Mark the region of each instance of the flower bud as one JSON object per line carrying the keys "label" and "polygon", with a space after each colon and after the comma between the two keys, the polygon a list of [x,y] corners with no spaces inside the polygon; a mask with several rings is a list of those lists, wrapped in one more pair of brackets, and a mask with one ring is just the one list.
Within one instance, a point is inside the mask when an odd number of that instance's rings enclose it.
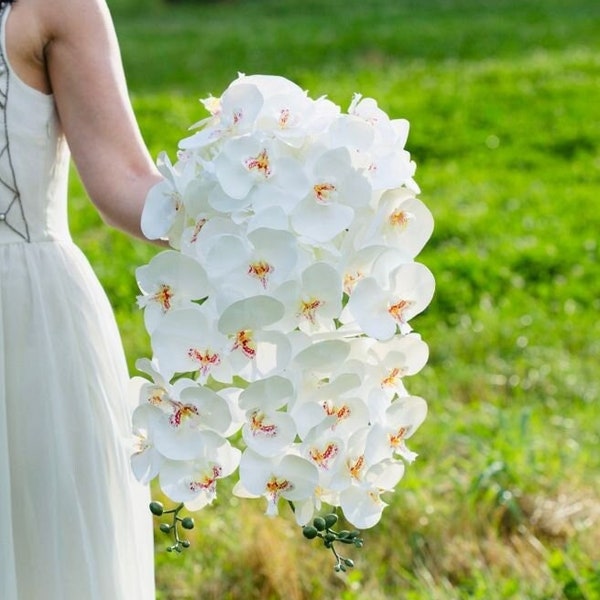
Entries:
{"label": "flower bud", "polygon": [[335,513],[331,513],[326,515],[325,515],[324,519],[326,524],[327,529],[332,527],[337,523],[338,519],[337,515]]}
{"label": "flower bud", "polygon": [[327,525],[325,519],[322,517],[315,517],[313,521],[314,526],[318,531],[322,531],[326,529]]}
{"label": "flower bud", "polygon": [[189,548],[191,544],[190,544],[189,540],[182,540],[181,542],[181,546],[184,548]]}
{"label": "flower bud", "polygon": [[194,522],[193,518],[189,517],[185,517],[184,519],[183,517],[181,524],[184,529],[190,530],[194,528]]}
{"label": "flower bud", "polygon": [[346,558],[345,557],[344,562],[347,567],[353,567],[354,565],[354,563],[352,559]]}
{"label": "flower bud", "polygon": [[149,504],[149,508],[153,515],[157,516],[161,516],[163,514],[164,510],[163,504],[157,501],[153,501]]}
{"label": "flower bud", "polygon": [[161,523],[159,528],[161,532],[168,534],[171,530],[171,528],[172,526],[167,523]]}
{"label": "flower bud", "polygon": [[302,531],[305,538],[309,539],[313,539],[318,536],[318,531],[315,527],[309,526],[305,526]]}

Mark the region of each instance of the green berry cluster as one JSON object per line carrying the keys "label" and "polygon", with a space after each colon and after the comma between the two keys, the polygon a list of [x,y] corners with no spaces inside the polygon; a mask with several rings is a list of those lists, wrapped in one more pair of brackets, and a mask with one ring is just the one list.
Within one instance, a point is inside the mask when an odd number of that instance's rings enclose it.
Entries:
{"label": "green berry cluster", "polygon": [[336,560],[334,567],[335,572],[344,572],[349,568],[354,567],[354,561],[339,554],[335,546],[336,543],[350,544],[358,548],[363,547],[363,541],[358,531],[343,530],[337,531],[331,529],[338,521],[338,516],[334,513],[330,513],[323,516],[318,516],[314,518],[311,525],[305,525],[302,530],[305,538],[310,539],[320,538],[323,542],[324,546],[332,551]]}
{"label": "green berry cluster", "polygon": [[179,514],[184,507],[183,502],[173,509],[165,510],[162,502],[152,501],[149,506],[151,512],[154,516],[159,517],[166,515],[172,515],[171,522],[162,522],[159,527],[160,531],[171,537],[173,543],[165,549],[169,552],[174,551],[180,553],[185,549],[189,548],[191,544],[188,539],[181,539],[179,530],[179,526],[186,530],[190,530],[194,528],[194,520],[190,517],[180,517]]}

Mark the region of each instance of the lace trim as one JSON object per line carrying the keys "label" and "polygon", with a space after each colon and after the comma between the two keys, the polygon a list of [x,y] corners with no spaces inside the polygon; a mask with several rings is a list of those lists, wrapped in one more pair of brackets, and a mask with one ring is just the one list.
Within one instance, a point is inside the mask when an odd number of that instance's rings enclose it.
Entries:
{"label": "lace trim", "polygon": [[[31,242],[28,225],[25,216],[20,194],[16,180],[11,154],[6,115],[10,81],[8,66],[0,43],[0,138],[4,138],[0,144],[0,173],[8,173],[6,180],[0,174],[0,193],[7,195],[8,203],[6,208],[0,206],[0,226],[6,226],[26,241]],[[5,11],[9,4],[5,2],[0,2],[0,22],[3,29],[5,18]],[[0,31],[0,35],[4,36],[4,32]]]}

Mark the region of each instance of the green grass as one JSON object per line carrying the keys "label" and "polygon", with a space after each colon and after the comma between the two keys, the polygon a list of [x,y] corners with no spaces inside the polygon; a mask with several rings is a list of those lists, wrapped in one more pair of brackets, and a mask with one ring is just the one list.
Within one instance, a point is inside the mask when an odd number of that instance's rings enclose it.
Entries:
{"label": "green grass", "polygon": [[[315,95],[326,94],[345,108],[355,90],[374,97],[390,115],[412,121],[408,146],[418,166],[417,179],[436,220],[435,234],[420,258],[436,275],[438,292],[430,308],[412,323],[431,346],[430,366],[408,382],[409,391],[427,398],[431,413],[411,445],[420,455],[399,486],[379,526],[365,533],[365,548],[354,556],[357,566],[344,580],[333,575],[329,556],[302,538],[290,518],[266,520],[261,503],[231,501],[225,485],[215,505],[198,514],[192,550],[177,558],[162,552],[163,542],[157,535],[157,573],[160,600],[208,598],[475,599],[595,600],[600,598],[600,463],[599,443],[600,269],[598,242],[600,227],[600,4],[595,0],[393,0],[349,1],[239,0],[162,4],[157,0],[111,0],[136,114],[153,155],[164,149],[172,155],[187,127],[205,114],[196,99],[221,91],[238,71],[287,75]],[[115,307],[130,362],[150,353],[140,314],[134,307],[136,289],[133,274],[156,250],[102,227],[73,175],[71,221],[75,237],[91,259]]]}

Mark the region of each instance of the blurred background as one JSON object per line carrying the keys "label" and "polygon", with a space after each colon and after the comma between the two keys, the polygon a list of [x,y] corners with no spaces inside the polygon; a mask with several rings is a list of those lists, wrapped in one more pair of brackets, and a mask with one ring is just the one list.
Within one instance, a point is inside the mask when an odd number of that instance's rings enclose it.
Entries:
{"label": "blurred background", "polygon": [[[168,540],[156,533],[158,599],[464,599],[600,599],[600,467],[599,436],[600,272],[598,244],[600,217],[600,2],[589,0],[108,0],[119,36],[134,107],[153,157],[164,149],[174,159],[178,140],[206,113],[197,99],[220,94],[238,72],[279,74],[294,80],[314,97],[325,94],[346,110],[355,91],[375,98],[392,118],[407,118],[412,124],[407,147],[417,164],[417,181],[437,223],[433,238],[418,258],[437,276],[437,291],[432,305],[411,323],[431,347],[429,366],[405,382],[409,391],[428,400],[430,415],[409,446],[420,454],[389,501],[379,526],[364,532],[365,547],[349,553],[357,565],[344,576],[334,575],[332,555],[303,537],[286,510],[276,520],[263,517],[264,503],[232,499],[226,483],[214,505],[197,514],[191,549],[179,557],[163,552]],[[133,375],[135,359],[151,353],[136,301],[135,270],[157,251],[102,226],[74,171],[71,178],[71,223],[75,238],[93,263],[115,307]]]}

